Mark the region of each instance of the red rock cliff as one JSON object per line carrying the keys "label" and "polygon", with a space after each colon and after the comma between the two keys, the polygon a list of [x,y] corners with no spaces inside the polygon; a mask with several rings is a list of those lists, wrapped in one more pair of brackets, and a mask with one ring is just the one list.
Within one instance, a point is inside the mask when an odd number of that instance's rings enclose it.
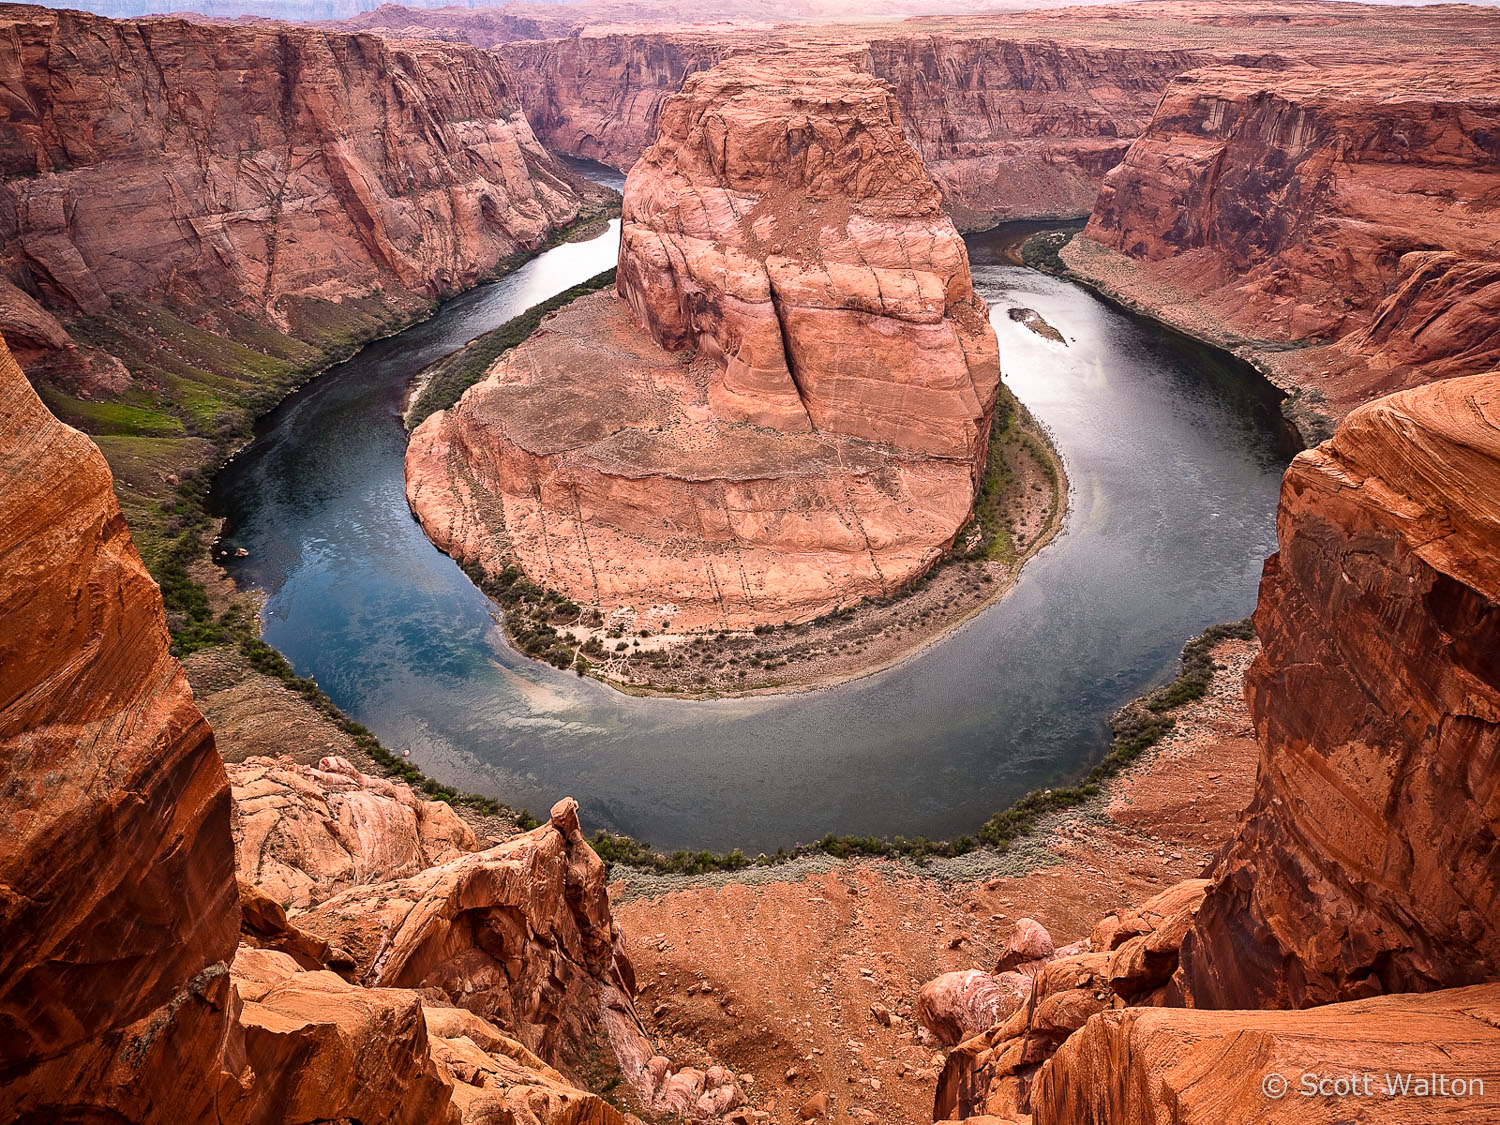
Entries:
{"label": "red rock cliff", "polygon": [[804,620],[868,596],[888,595],[931,565],[968,517],[1000,381],[996,340],[971,284],[964,247],[900,127],[893,99],[883,84],[841,66],[781,67],[732,60],[693,77],[663,112],[663,137],[630,175],[620,258],[619,293],[586,297],[549,319],[531,340],[505,357],[453,409],[433,416],[414,432],[407,456],[407,496],[429,535],[447,551],[496,573],[517,560],[527,575],[605,613],[612,625],[691,630]]}
{"label": "red rock cliff", "polygon": [[593,34],[549,42],[508,43],[499,48],[516,75],[522,102],[539,137],[550,147],[628,169],[654,139],[661,104],[691,74],[731,56],[813,58],[834,56],[892,84],[905,128],[960,228],[981,228],[1009,218],[1089,214],[1105,175],[1145,129],[1171,80],[1188,70],[1222,63],[1275,70],[1302,63],[1317,67],[1378,59],[1392,72],[1415,63],[1479,58],[1500,44],[1500,20],[1478,8],[1457,6],[1425,10],[1301,3],[1148,3],[914,20],[900,24],[731,31],[721,33]]}
{"label": "red rock cliff", "polygon": [[663,112],[659,139],[631,172],[624,203],[618,288],[654,339],[668,349],[703,348],[719,361],[724,375],[710,385],[709,401],[721,418],[798,431],[845,434],[928,455],[982,464],[1000,374],[997,347],[985,306],[973,292],[966,251],[918,157],[903,135],[894,98],[884,84],[842,68],[757,65],[737,59],[689,80]]}
{"label": "red rock cliff", "polygon": [[65,1106],[110,1103],[136,1118],[170,1090],[185,1118],[209,1118],[222,1081],[216,1051],[232,1020],[228,961],[234,956],[239,920],[229,828],[229,786],[208,725],[197,710],[181,668],[170,655],[161,598],[131,542],[102,455],[86,437],[52,419],[0,341],[0,754],[0,806],[6,826],[0,859],[0,1118],[59,1112]]}
{"label": "red rock cliff", "polygon": [[[1262,750],[1256,793],[1241,830],[1205,874],[1096,926],[1085,943],[1022,967],[1032,985],[994,1014],[998,1022],[952,1050],[937,1091],[936,1119],[1032,1113],[1037,1124],[1084,1121],[1346,1121],[1350,1100],[1302,1097],[1295,1083],[1300,1074],[1369,1069],[1500,1079],[1500,926],[1500,551],[1500,372],[1437,383],[1388,397],[1350,413],[1332,440],[1297,457],[1286,475],[1278,517],[1279,551],[1266,565],[1255,622],[1263,644],[1246,680]],[[1462,1101],[1385,1103],[1391,1121],[1489,1120],[1491,1094]],[[1259,1081],[1272,1071],[1293,1080],[1285,1103],[1266,1098]]]}
{"label": "red rock cliff", "polygon": [[[239,944],[242,920],[227,774],[179,664],[170,656],[162,600],[131,542],[102,456],[88,439],[50,416],[0,340],[0,823],[0,1120],[219,1121],[229,1125],[325,1120],[457,1125],[504,1121],[528,1125],[622,1125],[624,1117],[538,1059],[522,1041],[556,1057],[578,1055],[584,1034],[606,1021],[623,1059],[647,1054],[631,1009],[632,975],[611,922],[602,863],[583,840],[573,801],[560,801],[549,824],[485,853],[453,812],[331,760],[324,771],[242,767],[240,835],[252,879],[267,874],[271,888],[333,890],[354,881],[405,874],[425,860],[457,859],[400,883],[346,890],[327,930],[363,954],[358,933],[382,928],[391,895],[410,885],[418,901],[369,983],[412,987],[361,987],[320,968],[336,956],[320,936],[298,931],[272,899],[245,885],[247,935],[297,955]],[[439,987],[494,1016],[496,1023],[445,1003]],[[337,961],[351,971],[359,965],[341,949]]]}
{"label": "red rock cliff", "polygon": [[[8,5],[0,9],[0,241],[0,315],[24,362],[57,357],[63,320],[107,317],[122,299],[166,303],[216,334],[249,339],[231,314],[236,310],[299,339],[319,343],[336,314],[328,303],[373,296],[400,310],[471,284],[509,254],[535,246],[578,214],[580,184],[540,149],[519,107],[506,66],[493,54],[464,46],[387,42],[370,35],[331,34],[290,27],[212,26],[168,19],[113,21],[71,12]],[[377,320],[376,310],[349,307],[343,318]]]}
{"label": "red rock cliff", "polygon": [[1298,457],[1286,476],[1278,519],[1280,550],[1267,564],[1255,621],[1264,646],[1247,679],[1248,696],[1263,748],[1257,793],[1240,837],[1215,867],[1216,881],[1184,945],[1180,985],[1194,1005],[1212,1007],[1297,1007],[1387,992],[1421,991],[1500,978],[1500,532],[1500,375],[1457,379],[1389,397],[1350,414],[1331,442]]}
{"label": "red rock cliff", "polygon": [[[1068,264],[1143,306],[1195,331],[1249,349],[1288,390],[1305,390],[1335,417],[1372,397],[1434,378],[1487,371],[1498,353],[1493,314],[1500,305],[1500,247],[1495,220],[1500,204],[1500,70],[1459,54],[1447,62],[1384,66],[1317,66],[1276,76],[1238,68],[1213,68],[1187,73],[1172,84],[1145,133],[1107,177],[1086,232],[1063,252]],[[1282,344],[1336,341],[1333,347],[1287,353]]]}

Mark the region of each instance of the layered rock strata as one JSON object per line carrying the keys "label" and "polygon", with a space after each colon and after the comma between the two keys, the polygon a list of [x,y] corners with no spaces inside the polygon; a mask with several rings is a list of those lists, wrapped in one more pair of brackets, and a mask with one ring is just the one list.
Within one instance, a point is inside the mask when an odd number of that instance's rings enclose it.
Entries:
{"label": "layered rock strata", "polygon": [[[1036,1125],[1084,1122],[1174,1123],[1201,1125],[1230,1121],[1300,1125],[1338,1125],[1360,1119],[1404,1125],[1483,1125],[1493,1119],[1495,1082],[1500,1081],[1500,983],[1422,995],[1401,995],[1346,1002],[1304,1012],[1258,1011],[1213,1012],[1142,1008],[1106,1012],[1067,1040],[1039,1074],[1030,1100]],[[1266,1082],[1271,1074],[1287,1080],[1284,1094],[1268,1097]]]}
{"label": "layered rock strata", "polygon": [[[732,56],[814,60],[832,56],[890,83],[902,110],[903,127],[942,193],[950,215],[961,228],[984,228],[1006,219],[1087,215],[1106,175],[1143,131],[1172,79],[1189,70],[1223,64],[1277,71],[1302,65],[1316,69],[1359,62],[1382,65],[1388,79],[1425,64],[1486,60],[1500,44],[1500,18],[1479,8],[1456,6],[1430,11],[1358,5],[1337,9],[1318,3],[1138,3],[912,20],[899,24],[705,32],[607,33],[604,29],[542,43],[508,43],[499,48],[516,76],[523,105],[540,139],[553,150],[589,156],[625,170],[652,144],[662,104],[688,75]],[[467,12],[449,16],[456,30],[469,23]]]}
{"label": "layered rock strata", "polygon": [[965,249],[900,127],[896,104],[883,84],[841,67],[800,70],[734,61],[692,77],[663,113],[663,140],[644,157],[627,184],[617,297],[592,295],[548,319],[534,338],[499,361],[454,409],[433,416],[414,432],[407,456],[407,497],[431,538],[446,551],[495,573],[515,559],[530,578],[601,610],[608,624],[692,630],[805,620],[866,597],[892,594],[932,564],[969,516],[999,385],[998,351],[984,305],[973,292]]}
{"label": "layered rock strata", "polygon": [[[578,215],[584,186],[540,149],[519,107],[510,74],[495,55],[464,46],[409,43],[397,47],[371,35],[331,34],[287,27],[202,25],[179,20],[116,21],[35,7],[0,7],[0,73],[9,75],[0,131],[0,329],[17,336],[32,375],[53,371],[72,390],[98,394],[124,390],[123,372],[98,355],[90,371],[64,340],[67,330],[110,319],[122,301],[160,305],[211,334],[263,354],[243,361],[263,364],[298,353],[297,344],[331,350],[349,336],[476,282],[510,254],[535,246]],[[138,317],[118,327],[127,335],[142,331]],[[156,374],[125,352],[145,377]]]}
{"label": "layered rock strata", "polygon": [[[1256,793],[1240,831],[1200,880],[1182,883],[1135,911],[1101,920],[1082,951],[1039,963],[1027,1001],[949,1054],[937,1094],[936,1119],[1035,1113],[1035,1120],[1209,1120],[1255,1095],[1264,1073],[1324,1072],[1335,1057],[1366,1057],[1409,1074],[1431,1067],[1486,1078],[1500,1071],[1500,1043],[1492,1034],[1500,944],[1494,925],[1500,854],[1500,677],[1495,543],[1500,527],[1500,373],[1441,382],[1381,399],[1350,414],[1332,440],[1298,457],[1286,475],[1278,517],[1279,552],[1266,565],[1255,621],[1263,645],[1247,676],[1247,694],[1262,749]],[[1407,1103],[1414,1121],[1449,1112],[1482,1121],[1493,1101]],[[1220,1065],[1231,1044],[1253,1044],[1253,1075]],[[1348,1104],[1304,1102],[1330,1114],[1306,1120],[1337,1120]],[[1151,1012],[1138,1009],[1184,1007],[1259,1011]],[[1421,1049],[1396,1021],[1424,1029]]]}
{"label": "layered rock strata", "polygon": [[234,954],[239,919],[229,827],[230,795],[224,769],[178,663],[170,656],[161,596],[142,563],[119,511],[106,463],[91,441],[50,416],[0,341],[0,686],[0,804],[6,829],[0,848],[0,1036],[0,1118],[61,1113],[67,1107],[106,1104],[139,1121],[170,1101],[187,1117],[206,1118],[232,1078],[222,1073],[218,1053],[234,1022],[227,964]]}
{"label": "layered rock strata", "polygon": [[[536,1125],[623,1125],[623,1116],[543,1062],[524,1043],[558,1054],[599,1022],[607,989],[617,1024],[632,1017],[629,963],[618,953],[599,861],[583,841],[572,802],[560,804],[550,825],[474,861],[446,885],[452,900],[415,911],[399,933],[412,938],[382,962],[441,964],[455,996],[475,981],[509,1002],[487,1005],[498,1024],[412,988],[362,987],[321,966],[356,975],[361,966],[252,885],[236,881],[230,783],[178,663],[170,655],[162,601],[126,531],[102,456],[87,438],[51,417],[0,341],[0,754],[0,887],[0,929],[0,1118],[8,1120],[218,1121],[234,1125],[325,1119],[470,1125],[499,1121]],[[262,760],[241,767],[241,854],[246,823],[285,862],[258,867],[274,882],[317,890],[474,846],[471,834],[400,787],[357,775],[338,760],[278,771]],[[489,987],[509,973],[512,989]],[[632,1037],[621,1053],[642,1052]]]}
{"label": "layered rock strata", "polygon": [[[1372,397],[1431,379],[1478,373],[1493,366],[1496,356],[1494,312],[1500,305],[1500,247],[1494,219],[1500,206],[1500,68],[1457,61],[1401,67],[1341,65],[1292,70],[1274,77],[1241,68],[1216,67],[1183,74],[1169,88],[1149,126],[1105,181],[1085,234],[1063,252],[1066,263],[1127,299],[1199,334],[1238,346],[1285,385],[1316,397],[1335,418]],[[1332,347],[1288,352],[1285,346],[1336,342]]]}
{"label": "layered rock strata", "polygon": [[1215,867],[1215,885],[1184,948],[1180,990],[1203,1007],[1298,1007],[1389,992],[1421,991],[1500,978],[1500,554],[1500,374],[1450,380],[1383,399],[1351,413],[1331,441],[1295,459],[1285,479],[1278,517],[1279,552],[1266,564],[1255,621],[1263,647],[1247,678],[1247,695],[1263,750],[1256,795],[1239,838]]}

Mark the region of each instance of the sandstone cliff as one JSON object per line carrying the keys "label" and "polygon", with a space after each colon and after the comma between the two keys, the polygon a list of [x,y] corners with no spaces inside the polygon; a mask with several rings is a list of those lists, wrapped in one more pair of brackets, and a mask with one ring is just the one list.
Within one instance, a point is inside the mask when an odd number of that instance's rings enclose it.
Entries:
{"label": "sandstone cliff", "polygon": [[[1244,825],[1206,872],[1132,911],[1099,922],[1082,949],[1058,952],[1021,967],[1033,983],[1021,1000],[981,973],[997,1021],[950,1053],[937,1094],[937,1118],[1034,1114],[1036,1121],[1214,1121],[1232,1106],[1266,1120],[1342,1120],[1349,1103],[1301,1100],[1269,1105],[1257,1084],[1266,1073],[1326,1072],[1339,1057],[1370,1059],[1368,1069],[1500,1075],[1500,1043],[1494,1035],[1500,941],[1495,924],[1500,840],[1500,667],[1495,662],[1500,576],[1494,545],[1500,528],[1500,373],[1446,381],[1381,399],[1350,414],[1332,440],[1299,456],[1286,475],[1278,517],[1279,553],[1267,562],[1255,622],[1263,644],[1246,681],[1262,751],[1256,793]],[[1389,1120],[1485,1120],[1493,1101],[1403,1103]],[[934,990],[929,1026],[963,1025],[977,985]],[[1255,1044],[1241,1066],[1222,1065],[1230,1044]],[[1185,1006],[1201,1009],[1266,1009],[1270,1011],[1144,1011]]]}
{"label": "sandstone cliff", "polygon": [[102,456],[87,438],[52,419],[0,341],[0,725],[0,804],[6,829],[0,848],[0,1051],[0,1118],[74,1105],[107,1104],[136,1120],[169,1098],[191,1119],[207,1118],[229,1077],[221,1074],[217,1052],[233,1021],[228,969],[239,924],[229,827],[229,787],[209,729],[193,701],[180,667],[170,656],[161,598],[131,542]]}
{"label": "sandstone cliff", "polygon": [[1500,797],[1494,781],[1500,773],[1500,561],[1500,376],[1460,378],[1383,399],[1350,414],[1331,442],[1300,456],[1286,474],[1278,517],[1279,553],[1267,563],[1255,622],[1264,646],[1247,679],[1248,698],[1263,748],[1257,792],[1240,838],[1215,867],[1216,882],[1184,947],[1180,988],[1195,1005],[1210,1007],[1296,1007],[1387,992],[1421,991],[1500,978]]}
{"label": "sandstone cliff", "polygon": [[982,228],[1008,218],[1088,214],[1102,180],[1146,123],[1166,83],[1185,69],[1232,57],[1227,51],[1070,44],[1024,35],[982,34],[955,23],[931,34],[896,37],[822,31],[796,37],[764,32],[712,37],[693,33],[599,35],[503,45],[500,52],[515,74],[527,115],[538,137],[551,148],[628,169],[655,140],[662,106],[688,76],[732,56],[836,57],[890,83],[900,106],[903,127],[942,193],[950,215],[961,228]]}
{"label": "sandstone cliff", "polygon": [[[50,416],[0,341],[0,817],[8,827],[0,846],[0,930],[0,1119],[29,1121],[81,1120],[265,1122],[349,1120],[467,1125],[498,1121],[537,1125],[617,1125],[623,1116],[552,1069],[523,1043],[562,1057],[608,1019],[623,1058],[643,1054],[630,1001],[634,983],[610,919],[601,863],[583,842],[572,801],[561,802],[549,824],[496,850],[455,860],[463,865],[404,927],[398,973],[388,952],[378,973],[429,989],[364,987],[321,968],[320,960],[356,975],[365,952],[346,913],[328,916],[328,930],[355,950],[335,950],[252,885],[236,883],[230,784],[178,663],[170,655],[161,597],[132,545],[98,449]],[[323,771],[270,767],[264,760],[241,767],[240,803],[241,853],[282,884],[291,864],[267,865],[268,850],[245,848],[246,838],[340,841],[294,852],[303,882],[328,890],[349,879],[392,877],[417,864],[474,848],[473,836],[451,812],[332,760]],[[432,987],[443,982],[473,1006],[470,984],[482,981],[495,1023],[446,1003]],[[373,903],[346,891],[342,901],[370,928],[384,917]],[[411,965],[445,968],[442,981]]]}
{"label": "sandstone cliff", "polygon": [[666,34],[606,35],[506,44],[498,52],[515,76],[519,97],[535,135],[550,149],[596,160],[627,172],[656,139],[662,104],[679,90],[687,75],[714,66],[735,49],[734,38],[678,32]]}
{"label": "sandstone cliff", "polygon": [[1458,60],[1401,67],[1339,65],[1293,70],[1273,78],[1247,69],[1219,67],[1190,72],[1172,84],[1146,131],[1106,179],[1087,229],[1063,254],[1069,265],[1143,308],[1200,334],[1234,345],[1268,369],[1289,390],[1302,390],[1335,417],[1374,396],[1431,379],[1486,371],[1495,360],[1493,313],[1500,299],[1500,245],[1494,221],[1500,206],[1500,68]]}
{"label": "sandstone cliff", "polygon": [[[961,228],[983,228],[1006,219],[1087,215],[1107,174],[1146,127],[1171,80],[1188,70],[1225,64],[1277,72],[1288,67],[1382,63],[1386,82],[1409,67],[1485,59],[1500,43],[1500,19],[1475,7],[1451,6],[1426,10],[1310,3],[1225,4],[1192,0],[922,19],[893,25],[727,30],[713,35],[685,30],[609,34],[602,29],[548,42],[507,43],[499,49],[516,76],[521,101],[541,141],[558,151],[588,156],[625,170],[652,144],[662,104],[688,75],[737,54],[760,59],[838,59],[890,83],[900,106],[904,130],[941,191],[949,214]],[[461,29],[467,14],[454,13],[452,24]]]}
{"label": "sandstone cliff", "polygon": [[882,84],[842,67],[788,68],[733,61],[693,77],[663,113],[663,138],[629,176],[620,258],[619,292],[582,299],[546,321],[532,340],[502,359],[454,409],[428,419],[413,435],[407,458],[407,498],[435,543],[496,575],[516,560],[529,577],[599,609],[609,625],[694,630],[808,619],[866,596],[888,595],[931,565],[968,517],[1000,381],[996,340],[970,281],[965,249],[900,128],[895,102]]}
{"label": "sandstone cliff", "polygon": [[[120,22],[33,7],[0,7],[0,75],[7,94],[0,112],[0,312],[33,378],[51,374],[71,391],[94,395],[125,391],[131,381],[111,355],[123,357],[135,379],[164,394],[163,368],[191,380],[229,364],[220,374],[262,376],[280,360],[313,363],[371,329],[422,310],[428,300],[471,285],[509,255],[537,245],[578,215],[584,187],[540,149],[520,109],[509,73],[495,55],[467,47],[414,43],[392,46],[377,37],[262,26],[211,26],[167,19]],[[62,339],[67,331],[88,345],[80,354]]]}

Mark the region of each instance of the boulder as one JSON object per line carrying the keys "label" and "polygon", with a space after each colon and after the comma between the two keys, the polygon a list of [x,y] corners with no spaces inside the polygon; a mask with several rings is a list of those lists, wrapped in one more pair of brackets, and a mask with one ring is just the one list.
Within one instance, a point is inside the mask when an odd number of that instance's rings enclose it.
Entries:
{"label": "boulder", "polygon": [[233,827],[238,873],[285,907],[299,910],[347,887],[401,878],[475,850],[479,846],[473,832],[448,803],[418,798],[408,785],[360,773],[343,757],[325,757],[314,767],[259,756],[229,767],[234,805]]}

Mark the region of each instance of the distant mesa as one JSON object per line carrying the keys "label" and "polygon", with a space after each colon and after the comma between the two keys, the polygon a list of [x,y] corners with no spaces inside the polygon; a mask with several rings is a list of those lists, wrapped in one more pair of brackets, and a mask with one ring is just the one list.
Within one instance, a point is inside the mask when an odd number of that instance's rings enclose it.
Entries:
{"label": "distant mesa", "polygon": [[693,630],[806,620],[866,597],[893,594],[933,564],[969,516],[999,386],[999,352],[985,306],[973,291],[965,247],[900,124],[896,102],[885,83],[837,64],[788,66],[735,60],[690,77],[661,113],[660,139],[631,171],[626,187],[617,294],[593,294],[549,318],[534,338],[505,357],[453,409],[432,417],[414,433],[407,459],[407,498],[429,534],[445,551],[494,573],[515,560],[532,580],[600,609],[612,623]]}

